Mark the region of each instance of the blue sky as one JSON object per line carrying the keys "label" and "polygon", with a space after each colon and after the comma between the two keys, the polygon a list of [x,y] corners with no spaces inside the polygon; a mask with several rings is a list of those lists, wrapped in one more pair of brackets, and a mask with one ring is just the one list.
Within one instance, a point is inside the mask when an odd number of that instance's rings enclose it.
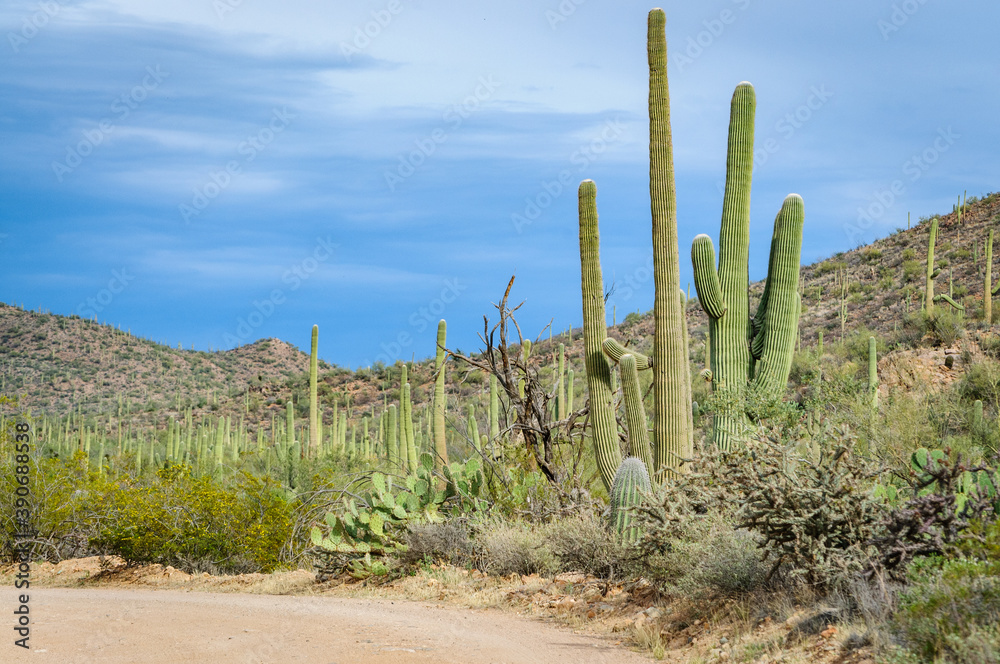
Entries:
{"label": "blue sky", "polygon": [[[217,349],[277,336],[307,350],[312,323],[320,326],[320,355],[329,362],[352,367],[432,354],[437,319],[449,320],[449,346],[470,352],[481,347],[477,335],[513,273],[522,329],[533,337],[552,319],[556,331],[581,324],[575,187],[585,177],[597,181],[605,283],[615,280],[617,318],[652,305],[648,193],[646,19],[650,4],[589,0],[481,2],[385,0],[319,3],[302,0],[54,0],[0,5],[0,220],[0,301],[90,316],[174,346]],[[809,263],[906,226],[906,220],[948,210],[962,191],[978,196],[998,189],[1000,48],[995,37],[1000,7],[992,2],[846,0],[835,3],[747,0],[666,3],[682,282],[690,281],[690,240],[700,232],[718,235],[729,101],[740,80],[756,85],[758,162],[752,196],[751,277],[764,277],[771,225],[785,195],[796,191],[806,202],[803,261]]]}

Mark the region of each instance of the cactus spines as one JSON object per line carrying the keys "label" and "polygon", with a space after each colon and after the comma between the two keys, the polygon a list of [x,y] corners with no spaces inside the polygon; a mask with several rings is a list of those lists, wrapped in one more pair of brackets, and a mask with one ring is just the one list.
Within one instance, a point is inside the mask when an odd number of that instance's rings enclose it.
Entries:
{"label": "cactus spines", "polygon": [[800,296],[798,292],[804,207],[801,197],[793,193],[785,198],[774,224],[767,279],[756,314],[750,318],[748,265],[749,253],[749,209],[753,161],[755,94],[752,85],[744,81],[738,85],[732,97],[728,142],[726,175],[717,270],[711,237],[703,234],[696,237],[692,244],[695,284],[699,299],[709,318],[709,339],[707,348],[714,391],[735,405],[716,410],[713,425],[713,440],[719,449],[730,449],[745,427],[746,417],[740,402],[747,387],[752,386],[771,395],[780,395],[786,386],[797,335]]}
{"label": "cactus spines", "polygon": [[619,362],[619,370],[621,374],[626,420],[629,437],[630,456],[639,458],[648,468],[652,463],[652,458],[649,442],[646,417],[639,380],[636,360],[633,355],[626,353]]}
{"label": "cactus spines", "polygon": [[307,456],[317,456],[320,442],[317,375],[318,371],[318,325],[314,325],[312,328],[309,376],[309,399],[310,417],[309,426],[310,438]]}
{"label": "cactus spines", "polygon": [[639,458],[629,457],[622,461],[614,477],[611,490],[611,524],[617,534],[626,542],[633,543],[639,538],[639,528],[633,525],[633,509],[642,499],[642,493],[650,491],[650,481],[648,471],[644,463]]}
{"label": "cactus spines", "polygon": [[434,396],[434,417],[433,422],[434,442],[436,457],[436,463],[441,464],[438,468],[448,465],[448,457],[445,433],[445,356],[446,334],[446,321],[442,319],[438,323],[435,365],[436,378]]}
{"label": "cactus spines", "polygon": [[879,390],[877,364],[877,343],[874,336],[870,336],[868,342],[868,386],[871,402],[871,407],[874,412],[878,412],[879,396]]}
{"label": "cactus spines", "polygon": [[681,306],[675,184],[670,115],[664,11],[658,8],[649,11],[647,27],[647,51],[649,70],[649,118],[650,188],[654,274],[654,322],[653,385],[655,410],[654,417],[654,473],[669,468],[678,469],[683,460],[691,457],[690,412],[691,396],[690,375],[683,337],[684,313]]}
{"label": "cactus spines", "polygon": [[598,469],[605,487],[610,490],[621,459],[616,432],[616,424],[612,403],[611,372],[603,354],[602,345],[606,336],[606,316],[603,281],[600,264],[598,218],[596,204],[596,184],[591,180],[583,180],[578,189],[579,209],[579,231],[581,262],[581,281],[584,335],[584,354],[593,442]]}

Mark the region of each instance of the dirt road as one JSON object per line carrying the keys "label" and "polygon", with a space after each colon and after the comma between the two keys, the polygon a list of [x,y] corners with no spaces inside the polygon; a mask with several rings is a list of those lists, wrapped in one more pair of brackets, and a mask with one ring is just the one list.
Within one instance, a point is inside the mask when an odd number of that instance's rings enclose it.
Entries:
{"label": "dirt road", "polygon": [[[153,590],[66,588],[32,588],[30,602],[32,625],[30,652],[14,646],[9,627],[6,643],[0,644],[0,661],[72,664],[272,664],[295,663],[324,664],[407,664],[412,663],[455,664],[644,663],[650,660],[595,638],[575,634],[569,630],[497,612],[439,608],[420,602]],[[11,597],[13,590],[5,587],[5,595]]]}

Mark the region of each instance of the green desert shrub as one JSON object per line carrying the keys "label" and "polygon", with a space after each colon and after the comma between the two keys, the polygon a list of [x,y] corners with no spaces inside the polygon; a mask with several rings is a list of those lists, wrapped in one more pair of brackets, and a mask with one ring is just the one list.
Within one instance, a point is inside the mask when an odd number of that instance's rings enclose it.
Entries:
{"label": "green desert shrub", "polygon": [[971,364],[959,383],[958,388],[960,396],[965,400],[972,402],[979,400],[996,408],[1000,407],[1000,363],[992,359],[984,359]]}
{"label": "green desert shrub", "polygon": [[928,317],[922,310],[904,316],[904,326],[911,329],[913,333],[921,337],[926,337],[933,345],[942,346],[950,346],[965,333],[965,317],[946,303],[941,302],[935,305],[935,313],[934,317]]}
{"label": "green desert shrub", "polygon": [[[36,540],[34,551],[37,556],[53,561],[90,554],[89,539],[94,533],[94,525],[90,518],[95,505],[111,486],[107,477],[88,467],[82,450],[66,462],[53,458],[41,459],[33,456],[28,466],[31,480],[31,492],[27,498]],[[0,525],[4,559],[10,560],[16,527],[14,520],[16,492],[13,456],[8,463],[0,465]]]}
{"label": "green desert shrub", "polygon": [[982,560],[966,558],[947,559],[939,558],[914,561],[910,571],[910,584],[900,597],[899,608],[893,622],[899,636],[907,648],[923,661],[945,664],[985,664],[1000,660],[1000,559]]}
{"label": "green desert shrub", "polygon": [[908,249],[904,253],[904,260],[902,265],[903,275],[903,281],[908,282],[917,280],[920,276],[925,275],[926,267],[926,263],[916,260],[910,259],[906,259],[906,252],[913,253],[913,251]]}
{"label": "green desert shrub", "polygon": [[228,572],[271,571],[278,566],[282,549],[291,538],[293,520],[291,507],[277,485],[270,480],[244,475],[230,487],[224,487],[210,477],[192,477],[186,466],[174,466],[157,473],[157,481],[139,482],[121,480],[103,496],[95,511],[100,523],[90,544],[102,553],[118,555],[130,563],[161,563],[192,571]]}

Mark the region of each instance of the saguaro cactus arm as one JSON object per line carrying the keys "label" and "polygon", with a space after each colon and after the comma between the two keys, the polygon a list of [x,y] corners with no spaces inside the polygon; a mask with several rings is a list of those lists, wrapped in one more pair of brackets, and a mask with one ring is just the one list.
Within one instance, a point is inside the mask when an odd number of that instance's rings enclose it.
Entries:
{"label": "saguaro cactus arm", "polygon": [[753,354],[758,360],[755,366],[755,383],[777,394],[785,389],[790,371],[799,319],[799,298],[798,289],[803,225],[804,221],[804,206],[802,198],[796,194],[790,194],[786,199],[775,221],[767,281],[765,286],[766,300],[762,298],[761,305],[764,309],[758,312],[757,318],[761,321],[753,343],[756,350]]}
{"label": "saguaro cactus arm", "polygon": [[717,271],[714,247],[710,235],[700,234],[694,238],[692,245],[692,258],[696,291],[702,307],[708,316],[715,319],[721,318],[725,315],[727,308],[722,296],[720,284]]}
{"label": "saguaro cactus arm", "polygon": [[630,455],[641,459],[648,468],[652,462],[652,457],[649,442],[646,415],[643,403],[641,388],[639,384],[636,357],[626,352],[621,358],[619,364],[619,370],[621,374],[626,420],[629,435]]}
{"label": "saguaro cactus arm", "polygon": [[643,354],[627,348],[622,345],[615,339],[609,337],[604,340],[602,345],[603,351],[611,360],[617,364],[625,354],[630,354],[634,356],[637,366],[637,370],[641,371],[651,368],[652,360]]}
{"label": "saguaro cactus arm", "polygon": [[951,297],[947,294],[942,293],[934,296],[933,301],[938,302],[944,301],[957,310],[962,311],[966,311],[963,305],[959,304]]}

